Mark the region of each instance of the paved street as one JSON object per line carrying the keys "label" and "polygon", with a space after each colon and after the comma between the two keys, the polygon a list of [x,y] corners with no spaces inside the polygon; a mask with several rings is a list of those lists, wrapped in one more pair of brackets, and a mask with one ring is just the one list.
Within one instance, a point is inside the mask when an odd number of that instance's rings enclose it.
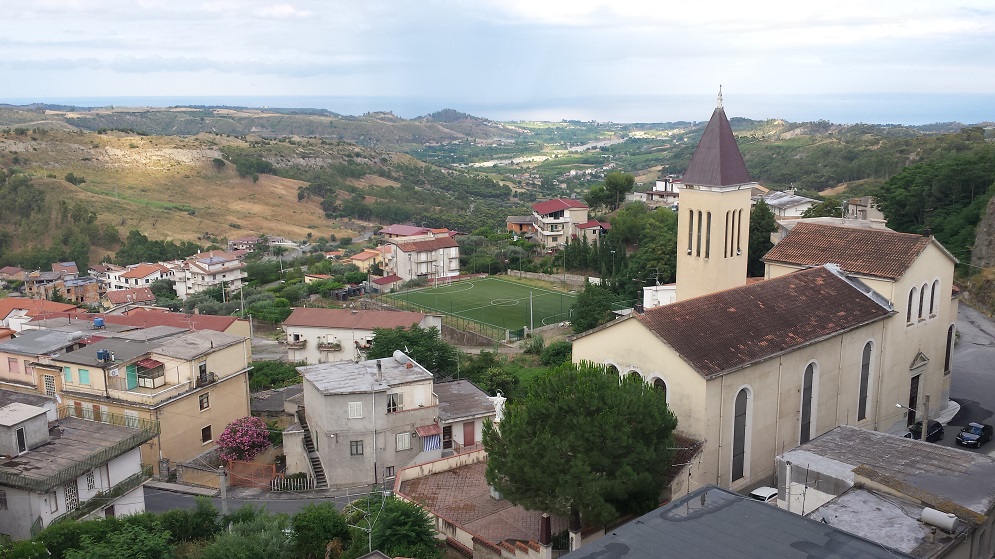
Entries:
{"label": "paved street", "polygon": [[[942,444],[946,446],[956,446],[955,438],[961,427],[970,422],[992,423],[995,406],[995,322],[962,302],[959,306],[957,325],[959,338],[951,359],[952,376],[951,385],[951,398],[961,404],[961,410],[948,424]],[[995,442],[988,442],[980,451],[988,453],[995,451]],[[973,452],[978,450],[957,447]]]}

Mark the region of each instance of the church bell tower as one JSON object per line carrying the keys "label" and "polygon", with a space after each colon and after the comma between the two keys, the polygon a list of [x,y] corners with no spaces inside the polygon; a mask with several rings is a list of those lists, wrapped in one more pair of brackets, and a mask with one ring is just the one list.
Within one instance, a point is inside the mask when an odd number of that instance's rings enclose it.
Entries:
{"label": "church bell tower", "polygon": [[752,187],[757,184],[751,180],[722,105],[722,95],[720,86],[717,104],[684,174],[679,199],[677,274],[676,299],[680,301],[723,290],[744,285],[747,273],[747,252],[749,241],[749,221]]}

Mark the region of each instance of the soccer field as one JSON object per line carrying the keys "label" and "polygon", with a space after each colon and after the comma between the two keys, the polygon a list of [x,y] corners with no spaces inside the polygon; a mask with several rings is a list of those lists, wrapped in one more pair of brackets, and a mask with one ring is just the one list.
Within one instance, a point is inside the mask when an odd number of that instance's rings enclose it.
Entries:
{"label": "soccer field", "polygon": [[490,277],[482,279],[465,280],[437,287],[430,287],[389,294],[384,297],[404,302],[425,311],[446,314],[503,329],[517,330],[530,325],[530,307],[532,325],[536,328],[546,325],[569,320],[569,312],[576,300],[575,294],[544,289],[497,278]]}

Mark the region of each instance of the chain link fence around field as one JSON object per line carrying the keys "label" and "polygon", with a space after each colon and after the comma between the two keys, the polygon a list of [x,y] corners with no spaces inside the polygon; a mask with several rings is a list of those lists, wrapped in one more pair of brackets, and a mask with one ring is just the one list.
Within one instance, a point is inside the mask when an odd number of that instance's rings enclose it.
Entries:
{"label": "chain link fence around field", "polygon": [[368,304],[370,308],[385,310],[399,310],[434,313],[442,316],[443,324],[459,330],[471,332],[484,336],[496,342],[508,341],[509,330],[483,322],[454,315],[444,311],[421,305],[402,299],[393,297],[388,294],[370,295],[364,304]]}

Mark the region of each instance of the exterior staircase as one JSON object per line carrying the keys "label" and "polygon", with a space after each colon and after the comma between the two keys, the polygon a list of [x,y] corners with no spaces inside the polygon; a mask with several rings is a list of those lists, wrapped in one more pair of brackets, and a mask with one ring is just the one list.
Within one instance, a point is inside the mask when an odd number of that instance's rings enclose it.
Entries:
{"label": "exterior staircase", "polygon": [[299,409],[296,414],[300,425],[304,432],[303,440],[306,452],[314,473],[316,486],[318,488],[328,488],[328,483],[320,459],[313,441],[309,427],[306,420],[304,409]]}

